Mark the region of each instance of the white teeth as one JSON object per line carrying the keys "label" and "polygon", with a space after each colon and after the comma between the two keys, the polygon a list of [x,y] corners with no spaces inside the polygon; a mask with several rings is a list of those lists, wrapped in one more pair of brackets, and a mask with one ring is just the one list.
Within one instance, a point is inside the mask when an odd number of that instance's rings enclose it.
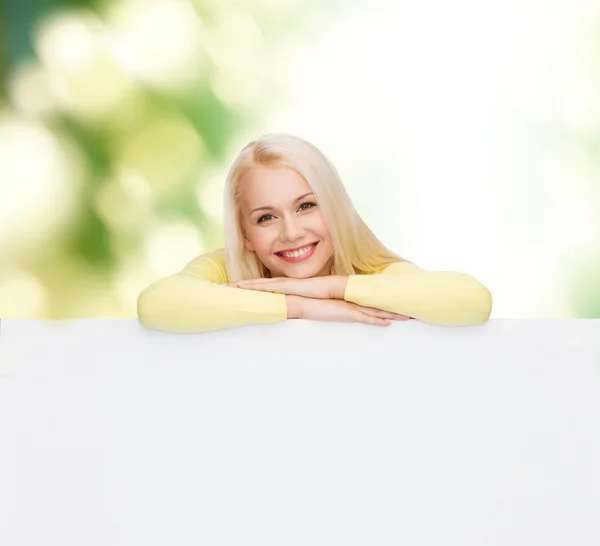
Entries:
{"label": "white teeth", "polygon": [[311,250],[315,246],[314,244],[300,250],[292,251],[294,252],[285,253],[281,253],[282,256],[290,258],[295,258],[300,257],[304,255]]}

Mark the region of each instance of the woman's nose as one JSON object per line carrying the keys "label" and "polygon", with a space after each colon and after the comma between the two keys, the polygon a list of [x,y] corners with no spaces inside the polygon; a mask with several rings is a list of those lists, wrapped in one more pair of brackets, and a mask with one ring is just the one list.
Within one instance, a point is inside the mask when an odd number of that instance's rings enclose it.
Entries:
{"label": "woman's nose", "polygon": [[301,223],[296,219],[288,218],[283,221],[282,225],[281,236],[282,240],[287,240],[291,241],[301,239],[304,235],[304,230],[301,225]]}

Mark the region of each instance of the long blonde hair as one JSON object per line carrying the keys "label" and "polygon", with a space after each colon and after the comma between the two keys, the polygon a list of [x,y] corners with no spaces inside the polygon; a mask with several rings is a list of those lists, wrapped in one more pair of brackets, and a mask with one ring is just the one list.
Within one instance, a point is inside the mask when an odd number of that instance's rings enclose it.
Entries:
{"label": "long blonde hair", "polygon": [[376,272],[392,262],[406,261],[385,247],[365,224],[355,209],[334,166],[314,145],[297,137],[285,134],[269,134],[251,142],[243,148],[233,163],[226,180],[224,202],[225,246],[226,267],[231,282],[252,278],[269,277],[270,273],[254,252],[247,250],[244,244],[244,235],[240,210],[240,180],[249,169],[258,166],[284,166],[292,168],[305,179],[315,194],[331,235],[334,250],[330,265],[330,275],[368,274]]}

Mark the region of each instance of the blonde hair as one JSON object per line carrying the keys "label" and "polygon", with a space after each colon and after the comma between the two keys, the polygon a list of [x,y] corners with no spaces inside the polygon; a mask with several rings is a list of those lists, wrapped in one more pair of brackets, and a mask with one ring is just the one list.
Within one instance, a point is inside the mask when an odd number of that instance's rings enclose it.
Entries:
{"label": "blonde hair", "polygon": [[259,166],[284,166],[292,168],[305,179],[315,194],[331,235],[334,250],[330,265],[330,275],[370,274],[376,272],[392,262],[406,261],[385,247],[371,231],[357,213],[335,168],[315,146],[297,137],[284,134],[269,134],[247,144],[239,154],[233,163],[226,180],[224,202],[225,246],[226,267],[231,282],[252,278],[269,277],[270,273],[253,251],[246,250],[240,208],[240,179],[252,168]]}

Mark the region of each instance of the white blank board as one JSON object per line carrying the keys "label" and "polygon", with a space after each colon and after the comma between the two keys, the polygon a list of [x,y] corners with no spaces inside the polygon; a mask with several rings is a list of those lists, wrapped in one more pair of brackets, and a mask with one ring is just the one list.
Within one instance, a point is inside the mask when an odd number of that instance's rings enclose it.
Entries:
{"label": "white blank board", "polygon": [[295,321],[202,334],[174,334],[144,329],[134,319],[87,319],[68,321],[2,320],[0,346],[0,543],[4,546],[248,546],[420,545],[435,546],[599,546],[600,537],[600,320],[491,320],[477,327],[439,327],[413,320],[382,327]]}

